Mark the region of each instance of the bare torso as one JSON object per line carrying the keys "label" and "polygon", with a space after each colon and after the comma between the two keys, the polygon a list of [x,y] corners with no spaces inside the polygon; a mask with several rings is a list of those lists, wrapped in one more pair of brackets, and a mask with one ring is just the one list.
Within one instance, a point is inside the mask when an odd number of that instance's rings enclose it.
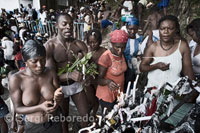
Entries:
{"label": "bare torso", "polygon": [[[59,68],[62,68],[66,66],[66,64],[72,64],[74,63],[76,59],[75,57],[82,58],[87,51],[87,48],[88,47],[82,45],[84,44],[80,41],[72,39],[72,40],[63,44],[55,37],[46,43],[45,46],[47,50],[47,55],[54,61],[56,70],[58,71]],[[73,82],[73,81],[68,80],[68,83]],[[64,84],[62,85],[68,84],[62,82],[61,85]],[[85,48],[86,47],[86,50],[84,50]],[[48,61],[47,64],[48,66]]]}
{"label": "bare torso", "polygon": [[[38,105],[44,102],[45,101],[52,101],[54,96],[54,92],[56,89],[56,88],[53,83],[54,81],[55,71],[53,74],[52,70],[48,69],[45,69],[44,73],[40,75],[36,76],[33,76],[27,75],[26,71],[21,71],[13,75],[20,79],[18,80],[21,82],[15,83],[20,85],[20,89],[22,94],[22,104],[25,106],[29,106],[27,107]],[[48,117],[46,113],[44,112],[34,112],[36,113],[26,114],[26,119],[31,122],[36,123],[42,123],[47,121],[48,119]]]}

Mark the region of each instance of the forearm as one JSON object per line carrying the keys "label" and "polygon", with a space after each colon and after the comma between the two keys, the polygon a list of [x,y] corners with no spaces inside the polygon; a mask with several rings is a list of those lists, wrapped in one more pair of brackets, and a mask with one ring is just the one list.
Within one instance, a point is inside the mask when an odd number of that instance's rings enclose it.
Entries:
{"label": "forearm", "polygon": [[59,80],[60,82],[64,82],[70,79],[69,76],[69,74],[65,73],[60,75],[59,76]]}
{"label": "forearm", "polygon": [[151,65],[147,65],[141,64],[140,67],[140,71],[143,72],[149,72],[153,70],[158,69],[156,65],[156,64]]}
{"label": "forearm", "polygon": [[40,107],[40,103],[39,105],[28,107],[25,106],[15,107],[16,113],[21,114],[29,114],[42,111]]}
{"label": "forearm", "polygon": [[98,79],[98,84],[102,86],[105,86],[109,84],[110,80],[111,79],[99,78]]}

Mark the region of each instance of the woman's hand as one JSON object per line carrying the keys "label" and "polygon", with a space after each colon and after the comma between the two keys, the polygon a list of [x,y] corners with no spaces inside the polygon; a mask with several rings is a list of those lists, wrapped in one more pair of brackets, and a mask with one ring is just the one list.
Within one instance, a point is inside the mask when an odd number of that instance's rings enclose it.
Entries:
{"label": "woman's hand", "polygon": [[40,103],[40,107],[41,111],[43,111],[47,113],[50,113],[54,111],[55,110],[55,106],[53,101],[47,101],[43,102],[41,105]]}
{"label": "woman's hand", "polygon": [[63,100],[64,96],[64,94],[62,92],[62,88],[61,87],[57,89],[54,93],[54,102],[55,100],[58,104],[59,103]]}
{"label": "woman's hand", "polygon": [[162,62],[158,62],[156,65],[158,69],[162,70],[163,71],[169,70],[169,68],[170,64],[167,64]]}
{"label": "woman's hand", "polygon": [[120,88],[119,85],[114,82],[115,81],[109,80],[108,82],[108,86],[111,91],[114,91]]}

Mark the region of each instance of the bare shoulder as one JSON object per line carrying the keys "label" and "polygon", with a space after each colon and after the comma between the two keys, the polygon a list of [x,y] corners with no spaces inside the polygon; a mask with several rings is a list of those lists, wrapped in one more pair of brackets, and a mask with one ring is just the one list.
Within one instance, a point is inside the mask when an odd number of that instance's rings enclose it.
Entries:
{"label": "bare shoulder", "polygon": [[154,51],[158,48],[156,47],[159,47],[159,42],[158,41],[151,44],[151,45],[147,47],[147,50],[150,51]]}
{"label": "bare shoulder", "polygon": [[[190,51],[189,45],[188,44],[185,40],[181,40],[180,48],[180,52],[183,53]],[[179,43],[179,42],[178,41],[178,43]]]}
{"label": "bare shoulder", "polygon": [[49,74],[55,76],[57,75],[55,69],[54,69],[50,67],[46,67],[46,72],[49,76]]}
{"label": "bare shoulder", "polygon": [[78,46],[79,49],[80,47],[80,51],[81,50],[86,53],[87,53],[88,49],[87,51],[87,46],[86,45],[83,41],[77,40],[75,40],[72,42]]}
{"label": "bare shoulder", "polygon": [[44,45],[47,51],[48,50],[53,49],[55,46],[56,42],[56,38],[55,37],[53,38],[48,40]]}
{"label": "bare shoulder", "polygon": [[14,74],[9,77],[9,84],[10,88],[8,88],[12,90],[14,88],[11,86],[16,86],[20,84],[22,80],[22,75],[25,73],[22,71],[20,71]]}

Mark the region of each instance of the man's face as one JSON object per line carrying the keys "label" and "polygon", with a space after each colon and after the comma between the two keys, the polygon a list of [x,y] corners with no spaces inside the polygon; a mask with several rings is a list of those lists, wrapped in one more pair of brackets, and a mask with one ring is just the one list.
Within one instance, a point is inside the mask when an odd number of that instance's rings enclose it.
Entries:
{"label": "man's face", "polygon": [[58,18],[57,26],[56,26],[58,29],[58,34],[62,36],[62,37],[66,39],[71,37],[72,36],[73,26],[73,20],[68,16],[63,15]]}
{"label": "man's face", "polygon": [[127,26],[127,29],[129,38],[135,39],[136,38],[136,34],[138,31],[138,26],[134,25],[129,25],[131,26]]}

